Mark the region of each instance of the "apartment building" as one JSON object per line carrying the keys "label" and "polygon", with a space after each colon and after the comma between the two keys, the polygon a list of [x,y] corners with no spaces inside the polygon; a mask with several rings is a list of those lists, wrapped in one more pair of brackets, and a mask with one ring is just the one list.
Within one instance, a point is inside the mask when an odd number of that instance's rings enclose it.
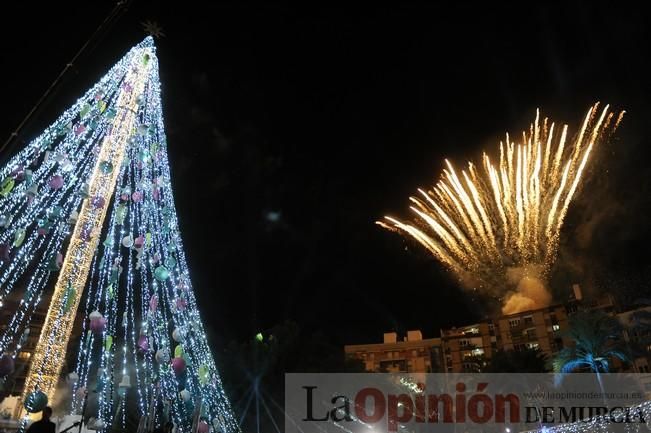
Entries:
{"label": "apartment building", "polygon": [[366,370],[371,372],[410,373],[437,372],[442,371],[442,357],[441,338],[434,338],[424,339],[420,330],[407,331],[407,336],[400,338],[396,332],[384,333],[383,343],[378,343],[354,345],[346,345],[344,349],[346,356],[355,358],[363,361]]}

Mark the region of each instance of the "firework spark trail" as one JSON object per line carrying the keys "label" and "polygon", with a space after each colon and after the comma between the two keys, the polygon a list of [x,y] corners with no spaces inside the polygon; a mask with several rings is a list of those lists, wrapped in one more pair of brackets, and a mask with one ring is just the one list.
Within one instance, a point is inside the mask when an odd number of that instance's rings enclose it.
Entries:
{"label": "firework spark trail", "polygon": [[515,268],[540,270],[541,275],[532,276],[544,281],[556,257],[560,231],[569,206],[577,190],[593,149],[606,133],[615,131],[625,112],[620,112],[613,124],[614,115],[607,105],[599,112],[599,104],[594,104],[588,111],[575,139],[569,142],[567,124],[560,129],[546,118],[541,123],[539,111],[528,131],[522,133],[522,142],[517,143],[507,134],[499,146],[499,161],[496,165],[485,152],[482,157],[482,163],[479,167],[468,162],[468,168],[459,172],[447,159],[440,180],[431,190],[419,189],[419,196],[410,198],[415,216],[414,221],[406,222],[388,216],[377,224],[389,229],[406,233],[418,241],[463,281],[492,295],[500,297],[510,290],[506,271]]}

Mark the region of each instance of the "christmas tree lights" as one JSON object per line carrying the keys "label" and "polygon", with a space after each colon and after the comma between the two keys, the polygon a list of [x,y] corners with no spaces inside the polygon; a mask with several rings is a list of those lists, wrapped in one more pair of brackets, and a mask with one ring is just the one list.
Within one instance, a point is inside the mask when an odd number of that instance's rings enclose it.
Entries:
{"label": "christmas tree lights", "polygon": [[29,333],[32,317],[48,294],[52,281],[56,281],[23,394],[26,410],[34,411],[43,405],[44,394],[52,401],[68,351],[75,349],[68,343],[75,320],[81,321],[81,336],[74,369],[65,372],[72,392],[71,413],[80,413],[85,395],[95,400],[94,428],[105,431],[115,424],[125,426],[127,409],[135,408],[150,427],[173,421],[179,432],[208,431],[229,433],[239,431],[226,396],[208,344],[191,283],[174,204],[161,105],[157,58],[151,37],[134,47],[92,88],[47,129],[0,169],[0,306],[4,299],[20,299],[8,326],[0,336],[0,350],[9,362],[16,358]]}

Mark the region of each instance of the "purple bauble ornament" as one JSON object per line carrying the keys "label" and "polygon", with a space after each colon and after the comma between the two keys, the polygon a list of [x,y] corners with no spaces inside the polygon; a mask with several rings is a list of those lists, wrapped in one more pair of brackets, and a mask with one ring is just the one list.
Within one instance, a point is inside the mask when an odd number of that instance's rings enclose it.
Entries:
{"label": "purple bauble ornament", "polygon": [[9,260],[9,258],[10,248],[8,244],[0,244],[0,259],[3,260]]}
{"label": "purple bauble ornament", "polygon": [[14,372],[14,360],[10,355],[6,354],[5,354],[0,357],[0,377],[4,377]]}
{"label": "purple bauble ornament", "polygon": [[60,175],[54,175],[49,181],[49,185],[52,189],[57,190],[61,188],[64,184],[64,180],[62,176]]}
{"label": "purple bauble ornament", "polygon": [[99,209],[103,208],[105,204],[105,200],[104,197],[100,196],[96,196],[92,198],[91,202],[93,206],[95,209]]}
{"label": "purple bauble ornament", "polygon": [[90,327],[91,331],[97,334],[100,334],[104,332],[106,325],[107,321],[104,317],[96,319],[91,319],[90,323]]}
{"label": "purple bauble ornament", "polygon": [[172,369],[174,370],[175,374],[179,375],[180,374],[185,370],[186,364],[185,360],[181,357],[176,357],[172,359]]}
{"label": "purple bauble ornament", "polygon": [[146,352],[149,350],[149,343],[148,339],[146,335],[140,335],[140,336],[137,343],[138,346],[141,351]]}

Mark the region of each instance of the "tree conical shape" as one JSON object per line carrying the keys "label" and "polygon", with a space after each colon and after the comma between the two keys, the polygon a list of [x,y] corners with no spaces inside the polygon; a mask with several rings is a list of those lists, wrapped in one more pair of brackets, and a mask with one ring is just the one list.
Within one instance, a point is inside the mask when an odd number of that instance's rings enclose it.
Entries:
{"label": "tree conical shape", "polygon": [[[63,372],[68,376],[70,412],[80,413],[85,392],[89,392],[88,405],[98,426],[124,425],[128,410],[135,409],[143,419],[143,427],[149,428],[172,420],[181,432],[188,432],[199,423],[205,423],[216,432],[233,432],[239,430],[226,396],[207,341],[191,284],[174,204],[161,105],[157,58],[151,37],[130,50],[94,87],[0,170],[0,301],[18,300],[7,327],[0,334],[0,352],[15,359],[28,338],[30,323],[40,303],[53,291],[46,318],[32,361],[23,400],[38,390],[47,394],[51,402],[58,399],[56,385]],[[75,322],[81,322],[81,336],[74,369],[62,372],[66,353],[76,349],[67,343]]]}

